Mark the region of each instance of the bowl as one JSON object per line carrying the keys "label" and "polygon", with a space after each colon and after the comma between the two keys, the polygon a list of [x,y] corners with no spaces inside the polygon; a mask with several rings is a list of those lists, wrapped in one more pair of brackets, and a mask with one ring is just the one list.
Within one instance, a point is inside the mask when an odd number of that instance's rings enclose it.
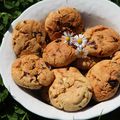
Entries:
{"label": "bowl", "polygon": [[33,5],[24,11],[17,19],[13,21],[9,29],[5,34],[2,43],[0,50],[0,57],[1,55],[0,64],[0,72],[2,76],[5,87],[6,87],[14,99],[17,101],[27,109],[32,112],[40,116],[53,119],[66,119],[64,120],[71,119],[78,119],[80,120],[93,118],[110,112],[119,107],[120,105],[120,92],[113,98],[109,100],[102,102],[90,107],[87,107],[83,110],[76,112],[67,112],[60,110],[56,109],[56,108],[41,101],[37,98],[28,92],[27,92],[16,85],[13,80],[11,76],[11,65],[16,58],[12,47],[12,31],[16,24],[21,21],[26,19],[30,19],[39,20],[43,19],[47,16],[49,12],[55,10],[60,7],[63,6],[69,6],[74,7],[80,11],[82,15],[85,22],[85,28],[100,24],[108,26],[113,28],[119,32],[120,32],[120,9],[118,6],[111,2],[107,0],[44,0]]}

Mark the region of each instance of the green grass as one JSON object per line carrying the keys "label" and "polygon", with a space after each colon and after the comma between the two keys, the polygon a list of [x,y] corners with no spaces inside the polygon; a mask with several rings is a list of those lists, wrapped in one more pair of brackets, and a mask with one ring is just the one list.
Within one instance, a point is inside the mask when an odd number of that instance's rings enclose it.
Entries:
{"label": "green grass", "polygon": [[[13,99],[7,90],[4,86],[2,80],[1,76],[0,78],[0,120],[42,120],[43,118],[33,114],[24,108],[18,103]],[[6,32],[10,25],[12,21],[20,15],[23,10],[24,10],[33,4],[39,1],[41,0],[38,0],[8,0],[0,0],[0,44],[1,44],[4,33]],[[111,0],[114,2],[119,5],[120,5],[120,0]],[[99,120],[103,118],[101,116]]]}

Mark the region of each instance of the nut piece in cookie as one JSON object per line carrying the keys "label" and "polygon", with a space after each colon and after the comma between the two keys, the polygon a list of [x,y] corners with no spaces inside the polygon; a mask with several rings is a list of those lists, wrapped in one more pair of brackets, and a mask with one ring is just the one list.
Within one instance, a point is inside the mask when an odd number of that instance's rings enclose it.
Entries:
{"label": "nut piece in cookie", "polygon": [[43,58],[45,62],[49,63],[51,66],[56,67],[61,67],[66,66],[68,65],[76,59],[76,54],[75,49],[71,46],[67,44],[69,43],[65,43],[65,41],[61,39],[56,39],[58,40],[55,40],[48,44],[44,50],[43,54]]}
{"label": "nut piece in cookie", "polygon": [[83,22],[80,12],[79,12],[74,8],[66,7],[62,7],[57,10],[50,13],[46,19],[45,24],[45,28],[48,33],[49,36],[51,40],[56,40],[56,39],[61,37],[64,31],[70,31],[78,34],[79,33],[83,31]]}
{"label": "nut piece in cookie", "polygon": [[72,65],[77,68],[83,70],[88,70],[94,66],[94,65],[102,59],[91,56],[87,56],[82,58],[77,58],[73,63]]}
{"label": "nut piece in cookie", "polygon": [[107,100],[111,98],[115,95],[117,91],[119,86],[120,76],[120,68],[116,63],[111,61],[112,60],[104,60],[100,62],[99,62],[90,69],[87,74],[87,78],[88,78],[92,86],[93,90],[93,97],[96,101],[100,102],[101,101]]}
{"label": "nut piece in cookie", "polygon": [[40,55],[41,56],[43,49],[46,45],[46,40],[45,42],[46,34],[44,27],[44,23],[42,22],[40,22],[32,20],[25,20],[23,21],[18,23],[14,29],[12,34],[13,40],[13,47],[14,51],[18,58],[19,57],[22,55],[33,54],[33,53],[37,55]]}
{"label": "nut piece in cookie", "polygon": [[84,35],[88,40],[88,44],[85,49],[87,50],[89,55],[97,57],[107,57],[112,55],[117,51],[120,49],[120,36],[117,32],[110,28],[100,25],[97,26],[93,27],[92,27],[86,30],[84,34]]}
{"label": "nut piece in cookie", "polygon": [[13,79],[19,86],[31,89],[38,89],[42,87],[43,86],[48,86],[53,82],[54,78],[54,73],[51,71],[50,70],[45,63],[42,58],[37,57],[39,56],[33,55],[26,55],[21,57],[17,59],[16,59],[12,66],[12,75]]}
{"label": "nut piece in cookie", "polygon": [[92,90],[91,86],[89,82],[76,68],[72,67],[68,68],[64,68],[56,69],[53,70],[55,75],[55,79],[51,86],[50,85],[49,92],[49,96],[51,104],[57,108],[60,109],[67,111],[77,111],[85,107],[89,102],[92,96]]}

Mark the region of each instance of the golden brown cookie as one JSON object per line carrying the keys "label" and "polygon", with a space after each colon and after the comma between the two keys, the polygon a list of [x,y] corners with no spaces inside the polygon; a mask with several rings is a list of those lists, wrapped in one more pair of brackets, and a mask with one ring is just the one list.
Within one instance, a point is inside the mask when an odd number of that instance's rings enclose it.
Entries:
{"label": "golden brown cookie", "polygon": [[87,78],[89,79],[93,89],[93,97],[96,101],[100,102],[101,101],[107,100],[111,98],[115,95],[117,91],[119,86],[120,76],[120,67],[116,64],[118,63],[113,62],[110,60],[104,60],[100,62],[99,62],[91,68],[87,74]]}
{"label": "golden brown cookie", "polygon": [[26,55],[24,56],[23,56],[15,60],[12,66],[12,76],[14,81],[20,86],[31,89],[38,89],[42,87],[43,86],[48,86],[53,82],[54,78],[54,73],[51,71],[43,60],[44,59],[37,57],[39,56],[33,55]]}
{"label": "golden brown cookie", "polygon": [[105,57],[113,55],[114,53],[120,49],[120,36],[117,32],[112,29],[101,25],[96,25],[98,26],[92,27],[90,28],[85,31],[84,36],[88,39],[88,43],[90,43],[86,46],[86,50],[87,50],[89,55],[99,57]]}
{"label": "golden brown cookie", "polygon": [[52,12],[50,12],[50,13],[46,19],[45,24],[45,28],[48,33],[50,38],[52,39],[50,40],[56,40],[56,39],[61,37],[64,31],[70,31],[76,33],[76,34],[81,32],[82,30],[83,32],[83,22],[80,12],[79,12],[74,8],[66,7],[62,7],[57,10]]}
{"label": "golden brown cookie", "polygon": [[120,51],[117,51],[114,55],[112,59],[112,61],[116,62],[116,64],[117,62],[119,66],[120,62]]}
{"label": "golden brown cookie", "polygon": [[53,70],[55,75],[55,79],[51,86],[50,85],[49,91],[49,95],[50,101],[52,105],[59,109],[62,109],[66,111],[77,111],[85,107],[89,102],[92,96],[92,90],[91,86],[89,82],[76,68],[72,67],[68,68],[64,68],[56,69]]}
{"label": "golden brown cookie", "polygon": [[44,23],[32,20],[25,20],[23,21],[18,23],[14,29],[13,32],[13,48],[15,53],[19,58],[21,55],[32,54],[41,55],[44,47],[46,46],[46,40],[45,42],[46,34],[44,27]]}
{"label": "golden brown cookie", "polygon": [[94,65],[102,59],[91,56],[87,56],[83,58],[78,58],[74,61],[72,65],[77,68],[83,70],[88,70],[94,66]]}
{"label": "golden brown cookie", "polygon": [[48,44],[44,50],[43,54],[43,58],[45,62],[49,63],[51,66],[56,67],[61,67],[66,66],[72,62],[76,59],[76,54],[75,49],[71,46],[67,44],[69,43],[65,43],[65,41],[61,39],[56,39],[58,40],[55,40]]}

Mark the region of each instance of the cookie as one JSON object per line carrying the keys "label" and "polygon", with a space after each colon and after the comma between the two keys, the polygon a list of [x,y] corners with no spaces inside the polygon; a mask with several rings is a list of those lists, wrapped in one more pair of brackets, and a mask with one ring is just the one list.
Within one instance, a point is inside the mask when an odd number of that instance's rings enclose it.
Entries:
{"label": "cookie", "polygon": [[110,60],[104,60],[100,62],[99,62],[91,68],[88,72],[86,76],[89,80],[92,86],[93,90],[93,98],[97,101],[99,102],[110,99],[111,98],[115,95],[117,91],[119,86],[120,76],[120,67],[116,64],[118,63],[113,62]]}
{"label": "cookie", "polygon": [[77,111],[85,107],[89,102],[92,96],[92,90],[91,86],[89,82],[76,68],[72,67],[68,68],[64,68],[56,69],[53,70],[55,75],[55,79],[53,83],[52,84],[49,89],[49,93],[50,103],[55,107],[59,109],[61,109],[67,111]]}
{"label": "cookie", "polygon": [[54,73],[51,71],[43,60],[44,59],[37,57],[39,56],[33,55],[27,55],[23,56],[15,60],[12,66],[12,76],[14,81],[20,86],[31,89],[39,89],[43,86],[48,86],[53,82],[54,78]]}
{"label": "cookie", "polygon": [[120,51],[117,51],[114,55],[112,59],[112,61],[116,62],[116,64],[117,62],[119,66],[120,62]]}
{"label": "cookie", "polygon": [[82,32],[83,30],[83,22],[80,12],[75,9],[75,8],[66,7],[62,7],[58,9],[58,10],[51,12],[50,13],[47,17],[45,23],[45,29],[47,32],[51,40],[56,40],[56,39],[61,37],[64,31],[70,31],[76,33],[76,34]]}
{"label": "cookie", "polygon": [[23,21],[18,23],[14,29],[12,34],[13,42],[13,49],[17,57],[19,57],[23,55],[31,54],[35,53],[33,54],[39,55],[41,56],[43,49],[46,45],[46,40],[45,42],[46,34],[44,27],[44,23],[42,22],[31,20],[25,20]]}
{"label": "cookie", "polygon": [[87,56],[83,58],[78,58],[74,61],[72,65],[77,68],[83,70],[88,70],[94,66],[94,65],[102,59],[91,56]]}
{"label": "cookie", "polygon": [[76,54],[75,49],[71,46],[67,44],[69,43],[65,43],[65,41],[61,39],[58,39],[53,41],[47,45],[43,52],[43,57],[44,61],[50,64],[51,66],[56,67],[63,67],[68,65],[76,59]]}
{"label": "cookie", "polygon": [[120,35],[115,31],[111,28],[106,27],[101,25],[96,25],[98,26],[92,27],[90,28],[85,31],[84,35],[88,40],[88,44],[85,49],[87,50],[89,55],[97,57],[107,57],[112,55],[117,51],[120,49]]}

